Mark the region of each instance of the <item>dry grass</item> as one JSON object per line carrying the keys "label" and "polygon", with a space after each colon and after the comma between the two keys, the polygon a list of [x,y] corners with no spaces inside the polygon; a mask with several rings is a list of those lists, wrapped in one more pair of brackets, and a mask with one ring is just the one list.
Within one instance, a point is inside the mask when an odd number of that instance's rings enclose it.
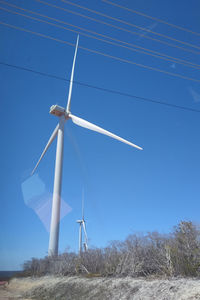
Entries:
{"label": "dry grass", "polygon": [[[108,300],[124,300],[128,299],[133,300],[195,300],[200,299],[200,280],[196,279],[147,279],[134,279],[129,277],[125,278],[88,278],[72,276],[74,277],[63,277],[46,276],[39,278],[26,278],[12,279],[7,288],[4,288],[4,292],[9,292],[9,298],[4,298],[7,299],[17,299],[60,300]],[[1,295],[1,290],[0,293],[0,299],[4,299]]]}

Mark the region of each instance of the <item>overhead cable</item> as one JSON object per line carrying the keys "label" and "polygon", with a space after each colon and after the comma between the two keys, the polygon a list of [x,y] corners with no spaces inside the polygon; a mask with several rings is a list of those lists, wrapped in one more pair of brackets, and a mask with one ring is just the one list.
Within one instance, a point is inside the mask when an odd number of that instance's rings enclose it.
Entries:
{"label": "overhead cable", "polygon": [[[110,44],[118,47],[122,47],[127,49],[131,51],[138,52],[143,54],[152,56],[163,60],[168,61],[175,63],[181,64],[185,66],[197,69],[200,69],[200,65],[192,63],[186,60],[178,59],[180,58],[171,57],[161,53],[154,51],[150,51],[157,54],[148,53],[149,50],[142,47],[135,46],[134,44],[131,44],[111,37],[106,35],[101,34],[72,24],[67,22],[44,15],[15,5],[9,4],[8,4],[4,1],[0,1],[1,2],[5,3],[9,6],[11,6],[18,9],[47,19],[76,28],[80,30],[94,34],[117,42],[122,43],[129,46],[131,46],[129,47],[102,39],[83,33],[81,34],[90,38],[102,41],[102,42]],[[69,28],[52,23],[44,21],[44,20],[29,16],[30,15],[25,15],[18,12],[14,11],[1,7],[0,8],[1,9],[11,13],[20,15],[30,19],[37,20],[35,21],[46,23],[52,26],[77,33],[78,33],[78,31],[69,29]],[[136,47],[139,48],[144,49],[144,51],[133,48],[132,47]]]}
{"label": "overhead cable", "polygon": [[[85,15],[68,9],[66,8],[61,7],[54,4],[49,3],[45,1],[39,0],[34,0],[36,1],[52,7],[68,12],[68,13],[76,15],[93,21],[116,29],[119,30],[130,33],[131,34],[141,36],[141,33],[129,30],[118,26],[113,24],[108,23],[104,21],[99,20]],[[157,42],[162,42],[160,43],[166,44],[171,47],[177,48],[187,52],[189,52],[200,55],[200,52],[195,51],[190,49],[188,49],[172,44],[166,43],[168,42],[163,42],[157,39],[150,37],[143,36],[143,37]],[[74,3],[67,1],[67,3],[80,7],[89,11],[91,11],[97,14],[100,14],[101,16],[101,13],[95,11],[87,8],[83,6],[78,5]],[[102,14],[105,16],[107,16],[107,18],[109,18],[113,19],[112,17]],[[117,20],[119,19],[113,18]],[[151,51],[150,49],[149,51]],[[120,23],[120,20],[119,21]]]}
{"label": "overhead cable", "polygon": [[[130,23],[118,18],[112,17],[103,13],[101,13],[95,10],[90,9],[86,7],[79,5],[67,0],[60,0],[63,2],[86,10],[96,14],[113,20],[129,26],[134,27],[140,30],[153,33],[153,34],[161,36],[170,40],[172,40],[185,45],[188,46],[198,49],[200,49],[200,47],[197,46],[186,42],[181,41],[165,35],[155,32],[154,32],[149,29],[139,26],[136,25],[132,23]],[[186,51],[193,52],[191,49],[187,49],[170,43],[154,38],[147,36],[143,36],[143,38],[150,39],[156,41],[160,43],[165,44],[172,47],[176,47]],[[41,3],[47,4],[47,2],[46,1],[38,0],[34,0]],[[133,33],[141,36],[141,33],[135,33],[137,32]]]}
{"label": "overhead cable", "polygon": [[[107,26],[120,30],[133,34],[140,36],[142,34],[135,32],[131,31],[126,29],[109,23],[93,18],[82,14],[56,5],[48,3],[49,2],[38,0],[34,0],[36,1],[63,11],[65,11],[72,14],[77,15],[82,17]],[[153,53],[170,58],[175,58],[173,57],[163,53],[146,48],[140,46],[127,43],[119,40],[119,42],[131,45],[134,47],[147,51]],[[194,53],[199,55],[200,53],[195,51],[186,49],[175,45],[173,45],[173,47],[178,48],[185,51]],[[188,61],[177,58],[174,59],[191,64],[195,65],[197,65]],[[78,6],[84,9],[86,9],[86,8],[82,6],[78,5]],[[72,2],[67,1],[67,3],[71,3]],[[73,2],[73,5],[77,6],[77,4],[74,4]],[[91,11],[92,10],[88,9],[87,10]],[[108,38],[112,39],[111,37]],[[92,12],[94,12],[93,9]],[[199,66],[198,64],[197,66]]]}
{"label": "overhead cable", "polygon": [[[68,12],[75,15],[79,15],[80,16],[91,20],[111,27],[122,31],[127,32],[134,35],[141,36],[141,33],[132,31],[115,25],[102,21],[84,15],[70,10],[65,8],[60,7],[56,5],[52,4],[39,0],[34,0],[36,1],[52,7]],[[143,36],[143,38],[149,39],[164,44],[168,45],[168,46],[180,49],[186,52],[188,52],[199,55],[200,53],[194,50],[185,48],[182,47],[177,45],[168,43],[148,36]],[[112,18],[111,16],[110,18]]]}
{"label": "overhead cable", "polygon": [[[115,90],[104,88],[97,86],[78,81],[74,80],[74,84],[80,85],[85,87],[94,89],[109,93],[120,95],[126,97],[132,98],[144,101],[153,103],[170,107],[183,110],[200,113],[200,110],[195,109],[170,103],[169,103],[151,98],[143,97],[131,94],[130,94]],[[70,82],[70,80],[63,77],[62,77],[47,73],[34,70],[29,68],[18,66],[19,65],[10,64],[0,61],[0,65],[2,65],[29,72],[39,75],[47,77],[52,78],[66,82]],[[70,45],[75,46],[75,44],[69,43]]]}
{"label": "overhead cable", "polygon": [[162,23],[166,25],[170,26],[183,31],[188,32],[192,34],[200,36],[200,33],[196,32],[184,27],[182,27],[178,25],[173,24],[158,18],[154,17],[151,16],[146,14],[133,9],[128,8],[113,2],[106,0],[101,0],[104,2],[115,6],[131,12],[147,18],[148,18],[157,22]]}
{"label": "overhead cable", "polygon": [[[85,51],[106,57],[125,63],[138,66],[139,67],[155,71],[165,74],[175,77],[192,81],[196,82],[200,82],[200,80],[198,79],[193,78],[189,77],[176,73],[169,72],[164,70],[152,67],[142,64],[136,63],[136,62],[121,58],[114,56],[98,51],[88,48],[80,46],[79,45],[79,49],[81,49]],[[52,40],[65,44],[72,46],[72,44],[64,40],[62,40],[36,32],[17,26],[9,24],[10,23],[1,22],[0,20],[0,24],[12,28],[29,33],[48,39]]]}

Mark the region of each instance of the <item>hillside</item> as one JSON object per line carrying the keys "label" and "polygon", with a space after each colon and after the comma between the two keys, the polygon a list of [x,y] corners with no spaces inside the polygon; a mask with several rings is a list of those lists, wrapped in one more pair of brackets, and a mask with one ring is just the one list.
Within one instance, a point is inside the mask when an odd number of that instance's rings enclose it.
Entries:
{"label": "hillside", "polygon": [[129,277],[125,278],[87,278],[74,276],[66,277],[45,276],[38,278],[15,278],[11,280],[7,287],[0,287],[0,299],[8,300],[21,299],[26,300],[30,299],[43,300],[94,300],[107,300],[105,299],[114,300],[127,300],[150,300],[154,299],[159,300],[195,300],[200,299],[200,280],[196,279],[187,279],[183,278],[179,279],[134,279]]}

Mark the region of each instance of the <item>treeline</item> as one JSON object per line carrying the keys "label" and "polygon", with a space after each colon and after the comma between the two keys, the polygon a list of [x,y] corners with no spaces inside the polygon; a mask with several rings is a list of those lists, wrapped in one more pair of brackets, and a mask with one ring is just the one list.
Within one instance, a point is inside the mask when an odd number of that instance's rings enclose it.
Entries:
{"label": "treeline", "polygon": [[82,253],[81,256],[72,252],[67,252],[55,257],[46,257],[42,259],[33,259],[24,263],[24,275],[31,276],[41,276],[49,274],[60,275],[76,275],[86,273],[90,276],[119,276],[146,277],[151,275],[158,276],[183,276],[196,277],[200,276],[200,230],[191,222],[182,221],[177,225],[169,235],[163,235],[157,232],[149,233],[143,236],[135,234],[129,235],[125,241],[114,241],[104,248],[94,248]]}

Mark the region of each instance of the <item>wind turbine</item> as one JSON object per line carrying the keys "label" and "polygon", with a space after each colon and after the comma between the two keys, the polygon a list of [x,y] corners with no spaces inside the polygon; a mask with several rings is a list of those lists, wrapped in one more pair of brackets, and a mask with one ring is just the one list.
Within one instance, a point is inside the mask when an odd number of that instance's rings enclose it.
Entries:
{"label": "wind turbine", "polygon": [[74,56],[70,81],[68,99],[66,108],[61,107],[57,105],[50,106],[50,114],[58,117],[59,121],[43,151],[35,167],[32,172],[33,175],[40,162],[48,149],[56,137],[57,135],[57,144],[55,165],[54,186],[53,192],[52,211],[51,220],[50,233],[48,253],[49,256],[53,256],[58,254],[59,229],[60,215],[61,186],[62,180],[63,154],[64,132],[64,126],[66,121],[71,120],[75,124],[82,127],[92,130],[111,137],[129,145],[138,149],[142,151],[142,148],[122,138],[87,121],[72,114],[70,110],[72,90],[75,64],[76,58],[79,39],[78,35],[77,39]]}
{"label": "wind turbine", "polygon": [[81,256],[82,250],[82,229],[83,227],[84,235],[84,241],[85,241],[83,245],[84,246],[84,250],[87,251],[88,249],[88,239],[86,229],[84,214],[84,197],[83,195],[82,202],[82,218],[83,219],[75,221],[79,224],[79,256]]}

